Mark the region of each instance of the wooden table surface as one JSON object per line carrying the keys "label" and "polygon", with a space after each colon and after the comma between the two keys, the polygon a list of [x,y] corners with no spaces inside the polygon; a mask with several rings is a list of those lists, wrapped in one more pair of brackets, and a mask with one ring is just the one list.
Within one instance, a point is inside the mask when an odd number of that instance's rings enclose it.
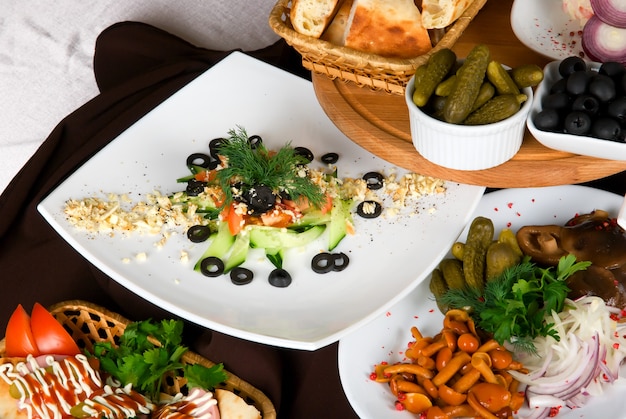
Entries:
{"label": "wooden table surface", "polygon": [[[521,149],[513,159],[495,168],[477,171],[463,171],[447,169],[427,161],[414,148],[411,139],[408,112],[403,96],[358,87],[354,84],[330,79],[323,75],[313,74],[312,78],[315,91],[322,108],[339,129],[352,140],[371,152],[388,161],[405,169],[458,182],[499,188],[548,186],[579,183],[602,178],[626,170],[626,161],[605,160],[552,150],[542,145],[527,131]],[[490,0],[473,20],[453,48],[459,57],[464,57],[477,43],[488,44],[493,58],[512,67],[523,64],[534,63],[543,66],[552,60],[533,51],[524,45],[515,37],[510,24],[510,13],[513,0]]]}

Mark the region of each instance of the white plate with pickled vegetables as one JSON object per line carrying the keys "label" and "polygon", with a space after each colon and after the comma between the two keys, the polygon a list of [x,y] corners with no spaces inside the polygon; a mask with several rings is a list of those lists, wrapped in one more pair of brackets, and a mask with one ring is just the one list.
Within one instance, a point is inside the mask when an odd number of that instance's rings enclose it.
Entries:
{"label": "white plate with pickled vegetables", "polygon": [[407,201],[406,207],[395,216],[381,216],[375,219],[365,219],[354,214],[354,235],[347,235],[333,251],[349,255],[349,265],[343,271],[318,274],[311,269],[312,257],[328,247],[327,231],[309,245],[287,250],[281,262],[292,278],[292,284],[282,288],[268,284],[268,274],[274,267],[260,248],[250,249],[242,266],[255,272],[253,281],[246,285],[234,285],[228,276],[208,277],[194,271],[194,265],[208,248],[208,243],[193,243],[183,234],[89,233],[78,229],[68,222],[64,208],[69,199],[81,201],[92,196],[110,201],[108,193],[124,205],[146,201],[148,194],[157,202],[186,187],[176,180],[189,174],[186,159],[194,153],[209,153],[209,143],[242,126],[250,137],[259,135],[267,149],[277,151],[285,145],[308,148],[316,157],[314,163],[332,174],[332,165],[322,164],[318,158],[327,153],[338,153],[337,177],[359,177],[370,171],[400,175],[404,172],[367,152],[344,136],[330,121],[317,102],[311,83],[240,53],[233,53],[179,91],[132,126],[77,170],[40,204],[39,210],[64,239],[96,266],[124,287],[171,312],[198,324],[230,335],[266,344],[299,349],[313,350],[336,341],[346,333],[367,322],[408,293],[423,280],[461,232],[484,192],[484,188],[445,182],[445,192]]}
{"label": "white plate with pickled vegetables", "polygon": [[[415,327],[425,336],[434,336],[442,330],[444,317],[438,308],[429,287],[428,281],[424,281],[403,299],[373,321],[340,339],[338,361],[342,385],[351,404],[358,415],[363,418],[411,418],[420,416],[395,407],[398,399],[393,395],[388,384],[374,381],[372,375],[377,365],[383,362],[390,364],[408,362],[411,352],[406,352],[409,342],[415,341],[411,328]],[[558,186],[545,188],[507,189],[489,193],[484,196],[472,217],[482,216],[492,219],[496,234],[505,228],[514,231],[529,225],[562,225],[576,215],[602,209],[615,217],[622,203],[622,197],[605,191],[579,186]],[[620,378],[610,384],[603,384],[601,394],[594,394],[584,406],[573,410],[566,407],[554,409],[550,412],[561,418],[623,417],[624,399],[626,395],[626,383]],[[514,415],[520,418],[528,417],[532,413],[525,406]],[[581,367],[588,363],[581,358],[573,358],[568,362]],[[555,391],[568,387],[568,383],[557,381]],[[468,234],[469,225],[458,240],[464,242]],[[620,372],[621,378],[626,372],[623,366]],[[615,339],[625,339],[616,334]]]}

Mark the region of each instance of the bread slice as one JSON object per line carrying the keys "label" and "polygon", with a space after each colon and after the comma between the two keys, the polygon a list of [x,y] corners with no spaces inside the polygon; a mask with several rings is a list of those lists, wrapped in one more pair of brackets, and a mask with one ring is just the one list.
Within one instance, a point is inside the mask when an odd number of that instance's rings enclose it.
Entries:
{"label": "bread slice", "polygon": [[220,417],[223,419],[261,419],[261,413],[253,406],[248,404],[240,397],[230,391],[221,389],[215,389],[215,396],[218,401],[218,406],[220,413]]}
{"label": "bread slice", "polygon": [[343,0],[336,13],[333,19],[324,32],[321,37],[321,39],[325,40],[335,45],[342,46],[345,44],[346,27],[352,6],[354,0]]}
{"label": "bread slice", "polygon": [[293,28],[301,34],[317,38],[320,38],[322,34],[333,18],[338,8],[339,0],[293,0],[290,12],[290,18]]}
{"label": "bread slice", "polygon": [[422,23],[426,29],[433,29],[444,28],[456,21],[465,11],[474,0],[422,0]]}
{"label": "bread slice", "polygon": [[354,0],[346,26],[345,46],[361,51],[394,58],[413,58],[424,54],[432,48],[431,41],[427,29],[423,26],[420,12],[413,0]]}

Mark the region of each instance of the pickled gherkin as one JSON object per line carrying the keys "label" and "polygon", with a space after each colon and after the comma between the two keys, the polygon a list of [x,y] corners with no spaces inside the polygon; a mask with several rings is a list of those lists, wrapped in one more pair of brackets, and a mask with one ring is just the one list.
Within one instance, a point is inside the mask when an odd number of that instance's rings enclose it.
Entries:
{"label": "pickled gherkin", "polygon": [[482,290],[484,287],[487,251],[493,240],[494,236],[494,226],[492,221],[488,218],[479,216],[472,221],[464,248],[463,257],[463,269],[467,285]]}

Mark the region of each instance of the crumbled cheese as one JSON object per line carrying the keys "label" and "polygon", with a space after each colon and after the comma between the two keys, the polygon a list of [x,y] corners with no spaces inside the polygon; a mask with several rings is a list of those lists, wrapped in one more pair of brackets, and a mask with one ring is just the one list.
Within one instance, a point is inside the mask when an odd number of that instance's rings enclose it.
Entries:
{"label": "crumbled cheese", "polygon": [[135,259],[140,262],[147,260],[147,254],[145,252],[141,252],[135,255]]}
{"label": "crumbled cheese", "polygon": [[180,253],[180,261],[185,264],[189,262],[189,255],[187,251],[183,250]]}

